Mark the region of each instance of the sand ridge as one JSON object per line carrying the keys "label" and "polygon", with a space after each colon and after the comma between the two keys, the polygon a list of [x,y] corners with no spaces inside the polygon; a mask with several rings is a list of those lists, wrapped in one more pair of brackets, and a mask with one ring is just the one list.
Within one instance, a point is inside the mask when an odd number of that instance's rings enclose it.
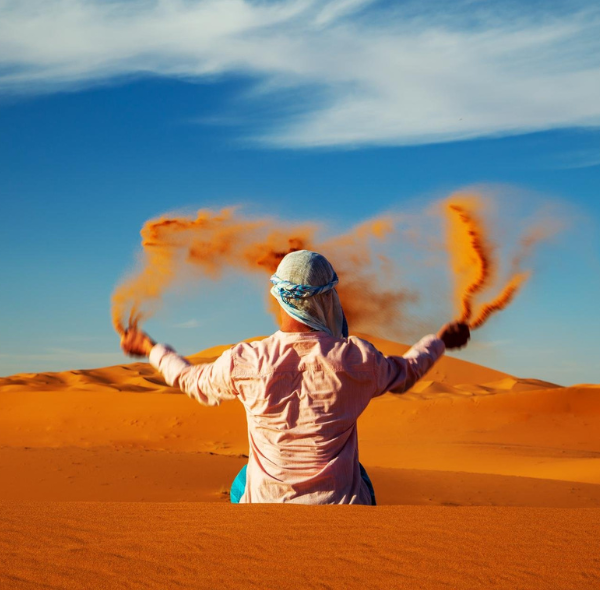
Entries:
{"label": "sand ridge", "polygon": [[[96,369],[74,370],[52,373],[24,373],[0,378],[0,392],[21,391],[57,391],[62,389],[77,390],[111,390],[123,392],[157,392],[164,393],[177,391],[166,385],[159,374],[147,363],[139,362]],[[488,382],[498,382],[500,389],[504,388],[502,380],[511,378],[507,374],[458,359],[444,356],[427,375],[427,380],[447,386],[484,384]],[[392,355],[402,355],[408,350],[409,346],[370,336],[359,334],[356,335],[369,341],[385,354]],[[213,347],[187,357],[194,364],[211,362],[232,345],[222,345]],[[249,342],[264,338],[258,337],[245,340]]]}
{"label": "sand ridge", "polygon": [[596,538],[600,527],[600,509],[394,506],[377,507],[261,505],[238,506],[200,503],[42,503],[0,503],[0,586],[17,590],[43,587],[60,588],[258,588],[281,589],[312,588],[345,589],[418,588],[428,590],[447,588],[474,588],[592,590],[600,585],[600,552]]}
{"label": "sand ridge", "polygon": [[[537,379],[521,379],[446,356],[424,379],[403,396],[388,394],[374,400],[358,421],[360,460],[372,472],[381,503],[438,503],[564,506],[570,494],[575,505],[596,506],[600,498],[600,387],[592,385],[563,388]],[[104,368],[12,376],[0,380],[0,458],[9,477],[0,486],[0,499],[44,499],[43,489],[52,498],[96,500],[151,499],[166,501],[189,499],[220,502],[227,499],[230,483],[248,455],[245,413],[240,403],[230,402],[215,408],[203,407],[163,383],[161,376],[145,362]],[[388,354],[403,354],[408,346],[368,337],[379,349]],[[193,362],[208,362],[228,347],[217,346],[190,357]],[[470,476],[471,488],[461,493],[455,483]],[[524,492],[522,482],[535,482],[536,496]],[[186,478],[172,471],[175,467],[193,475]],[[423,494],[407,493],[407,489],[423,489]],[[166,486],[162,473],[172,473]],[[434,487],[427,491],[424,487],[429,480]],[[484,489],[477,494],[474,481]]]}
{"label": "sand ridge", "polygon": [[[20,374],[0,380],[0,587],[13,589],[56,588],[298,588],[424,588],[597,589],[600,583],[600,385],[561,387],[536,379],[522,379],[447,356],[406,395],[386,394],[373,400],[358,422],[360,459],[374,482],[378,507],[235,506],[229,503],[230,483],[247,460],[248,447],[245,412],[235,400],[214,408],[204,407],[166,385],[146,362],[56,373]],[[227,346],[217,346],[190,357],[193,363],[215,359]],[[408,346],[371,338],[387,354],[403,354]]]}

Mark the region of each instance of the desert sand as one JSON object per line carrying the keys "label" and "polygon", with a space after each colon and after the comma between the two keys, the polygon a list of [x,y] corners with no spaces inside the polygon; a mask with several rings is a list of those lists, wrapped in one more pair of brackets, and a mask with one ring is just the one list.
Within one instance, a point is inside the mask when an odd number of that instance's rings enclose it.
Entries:
{"label": "desert sand", "polygon": [[[536,379],[518,378],[447,356],[405,396],[387,394],[374,400],[359,420],[360,458],[373,480],[379,507],[231,506],[228,486],[246,460],[248,450],[244,409],[234,401],[215,408],[203,407],[167,386],[147,363],[134,363],[99,369],[16,375],[0,379],[0,588],[216,587],[297,588],[401,587],[412,588],[600,588],[600,385],[559,386]],[[408,346],[366,337],[387,354],[402,354]],[[211,360],[227,347],[222,345],[190,357],[194,363]]]}

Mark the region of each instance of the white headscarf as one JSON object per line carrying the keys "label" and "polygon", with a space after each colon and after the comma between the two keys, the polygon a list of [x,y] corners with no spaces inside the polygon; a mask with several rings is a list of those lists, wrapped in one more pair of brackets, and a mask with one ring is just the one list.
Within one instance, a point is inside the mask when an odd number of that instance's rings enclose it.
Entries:
{"label": "white headscarf", "polygon": [[286,313],[295,319],[318,331],[323,331],[337,338],[348,337],[348,329],[346,320],[335,286],[338,282],[338,278],[333,268],[324,256],[317,253],[305,250],[300,250],[286,255],[280,263],[275,274],[270,278],[273,285],[271,293],[277,300]]}

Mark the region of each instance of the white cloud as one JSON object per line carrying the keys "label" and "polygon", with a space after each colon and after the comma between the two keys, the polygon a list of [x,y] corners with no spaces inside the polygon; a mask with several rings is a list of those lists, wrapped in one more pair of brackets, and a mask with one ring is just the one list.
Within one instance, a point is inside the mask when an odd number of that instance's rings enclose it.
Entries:
{"label": "white cloud", "polygon": [[173,326],[174,328],[189,329],[194,329],[200,327],[205,324],[205,323],[206,322],[195,319],[190,319],[190,320],[180,323],[174,324]]}
{"label": "white cloud", "polygon": [[32,362],[41,363],[43,368],[39,370],[63,370],[65,366],[71,368],[85,366],[102,366],[120,364],[131,362],[122,352],[88,352],[77,350],[58,348],[48,348],[41,352],[17,354],[0,353],[0,367],[6,374],[20,371],[22,366],[31,366]]}
{"label": "white cloud", "polygon": [[558,163],[555,163],[554,167],[565,169],[572,169],[593,167],[600,166],[600,149],[594,150],[581,150],[562,155],[558,160]]}
{"label": "white cloud", "polygon": [[285,95],[290,109],[266,122],[255,138],[270,145],[286,147],[353,146],[372,144],[414,144],[510,134],[572,126],[596,127],[600,122],[600,11],[591,6],[569,11],[531,12],[527,2],[508,5],[469,2],[378,5],[367,0],[283,0],[279,2],[251,2],[247,0],[0,0],[0,92],[41,92],[85,86],[125,76],[156,75],[192,80],[239,74],[254,77],[263,93],[294,89],[294,94]]}
{"label": "white cloud", "polygon": [[361,10],[374,1],[375,0],[332,0],[329,2],[324,2],[322,8],[315,18],[315,23],[318,25],[326,25],[347,15]]}
{"label": "white cloud", "polygon": [[500,339],[502,340],[479,341],[471,341],[469,344],[469,351],[477,352],[478,351],[487,351],[491,349],[501,349],[508,346],[513,346],[513,341],[506,339]]}

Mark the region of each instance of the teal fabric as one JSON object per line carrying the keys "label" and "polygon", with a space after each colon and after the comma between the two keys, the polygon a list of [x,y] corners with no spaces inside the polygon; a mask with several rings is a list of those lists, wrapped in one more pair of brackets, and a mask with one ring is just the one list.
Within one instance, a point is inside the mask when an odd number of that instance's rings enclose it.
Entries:
{"label": "teal fabric", "polygon": [[[247,465],[244,465],[233,481],[230,492],[230,499],[231,503],[239,503],[242,496],[245,490],[246,484],[246,477]],[[362,478],[366,483],[371,495],[371,501],[372,505],[376,505],[376,500],[373,485],[364,467],[359,463],[360,472]]]}
{"label": "teal fabric", "polygon": [[325,285],[318,286],[304,285],[299,285],[286,280],[281,279],[274,273],[270,279],[276,292],[286,304],[296,308],[291,300],[296,299],[304,299],[310,297],[332,290],[338,284],[339,280],[336,273],[334,273],[332,281]]}
{"label": "teal fabric", "polygon": [[244,465],[234,480],[230,492],[230,499],[231,503],[239,503],[240,500],[245,490],[246,484],[246,477],[247,465]]}

